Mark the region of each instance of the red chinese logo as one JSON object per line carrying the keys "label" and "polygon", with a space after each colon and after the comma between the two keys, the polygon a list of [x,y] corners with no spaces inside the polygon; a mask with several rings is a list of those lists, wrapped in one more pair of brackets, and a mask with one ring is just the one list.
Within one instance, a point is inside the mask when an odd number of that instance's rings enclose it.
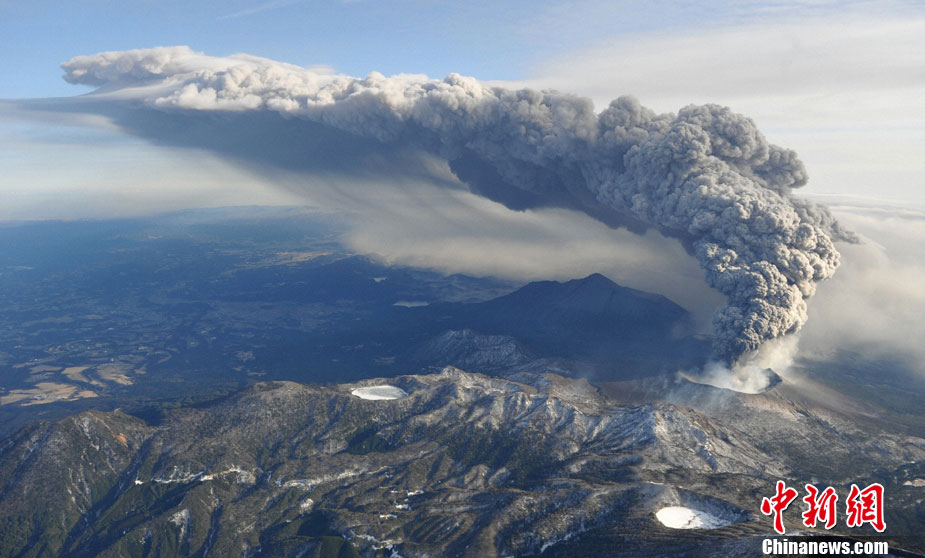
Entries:
{"label": "red chinese logo", "polygon": [[[874,483],[861,490],[853,483],[846,501],[847,524],[849,528],[860,527],[867,522],[879,532],[883,532],[885,528],[883,504],[884,487],[878,483]],[[838,495],[833,487],[828,487],[821,491],[815,485],[805,484],[807,495],[802,499],[807,505],[807,510],[802,514],[804,527],[815,528],[818,522],[822,522],[825,529],[832,529],[836,524]],[[762,514],[774,516],[774,529],[779,534],[784,535],[783,513],[798,496],[797,490],[787,487],[783,481],[777,481],[775,497],[763,498],[761,508]]]}
{"label": "red chinese logo", "polygon": [[782,514],[797,497],[798,493],[795,489],[786,487],[784,481],[777,481],[776,488],[776,495],[771,498],[764,498],[761,505],[761,510],[764,515],[774,515],[774,525],[775,531],[781,534],[785,533],[783,522]]}
{"label": "red chinese logo", "polygon": [[886,529],[883,517],[883,486],[875,482],[862,490],[852,483],[847,502],[847,527],[858,527],[869,522],[878,532],[882,532]]}
{"label": "red chinese logo", "polygon": [[825,529],[830,529],[834,527],[836,523],[836,504],[838,497],[834,488],[828,487],[820,493],[814,485],[808,484],[805,487],[807,491],[807,496],[802,500],[808,504],[808,509],[802,514],[804,526],[812,528],[816,526],[817,521],[825,521],[824,525]]}

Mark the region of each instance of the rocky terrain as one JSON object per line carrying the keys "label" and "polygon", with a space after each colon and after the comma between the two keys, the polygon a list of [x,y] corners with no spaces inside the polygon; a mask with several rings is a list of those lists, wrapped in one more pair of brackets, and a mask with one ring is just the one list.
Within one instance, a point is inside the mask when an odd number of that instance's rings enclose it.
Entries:
{"label": "rocky terrain", "polygon": [[[786,381],[763,394],[747,395],[677,380],[661,386],[652,381],[607,386],[603,392],[585,381],[549,374],[519,373],[500,379],[447,367],[440,372],[322,387],[288,382],[262,382],[226,398],[142,419],[122,412],[87,411],[60,421],[33,424],[0,442],[0,556],[363,556],[400,557],[603,556],[666,556],[683,550],[688,556],[759,555],[761,539],[772,532],[770,520],[758,511],[761,498],[772,495],[774,482],[781,478],[796,486],[809,478],[838,487],[876,477],[887,486],[889,537],[894,545],[925,552],[922,506],[925,440],[867,422],[799,395],[806,388]],[[707,520],[706,528],[678,530],[662,525],[655,513],[688,510]],[[796,531],[800,511],[793,505],[784,520]],[[621,395],[645,404],[621,403]],[[857,528],[850,535],[874,534]]]}

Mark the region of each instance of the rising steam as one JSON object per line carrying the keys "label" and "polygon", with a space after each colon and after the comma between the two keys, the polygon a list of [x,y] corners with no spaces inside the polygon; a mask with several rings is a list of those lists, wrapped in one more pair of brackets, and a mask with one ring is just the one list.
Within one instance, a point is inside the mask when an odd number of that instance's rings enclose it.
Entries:
{"label": "rising steam", "polygon": [[758,350],[749,353],[741,358],[731,367],[724,362],[710,361],[693,376],[681,371],[681,376],[690,381],[743,393],[754,394],[764,391],[780,380],[780,374],[787,375],[794,360],[798,347],[798,338],[794,335],[775,339],[764,343]]}
{"label": "rising steam", "polygon": [[769,144],[751,120],[717,105],[687,106],[675,114],[656,114],[630,97],[620,97],[598,114],[588,99],[549,91],[515,90],[484,86],[472,78],[452,74],[441,81],[404,75],[385,77],[375,72],[362,79],[312,70],[245,55],[214,59],[183,47],[103,53],[77,57],[62,65],[69,82],[103,87],[94,97],[138,108],[176,114],[225,113],[273,113],[377,142],[410,147],[447,160],[455,174],[476,192],[516,209],[546,205],[578,208],[606,222],[638,229],[649,226],[680,239],[705,269],[707,283],[727,296],[727,305],[715,312],[714,352],[728,365],[767,341],[797,331],[806,320],[806,298],[814,294],[817,282],[832,276],[840,260],[832,240],[852,240],[824,208],[790,193],[807,182],[806,171],[794,152]]}

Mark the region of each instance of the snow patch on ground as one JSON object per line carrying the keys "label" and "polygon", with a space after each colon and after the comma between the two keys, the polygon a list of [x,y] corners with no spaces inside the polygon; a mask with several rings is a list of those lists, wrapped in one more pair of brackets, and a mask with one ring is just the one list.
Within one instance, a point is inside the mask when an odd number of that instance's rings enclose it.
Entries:
{"label": "snow patch on ground", "polygon": [[675,529],[713,529],[723,527],[731,523],[701,510],[678,506],[671,506],[659,509],[656,513],[656,517],[664,526]]}
{"label": "snow patch on ground", "polygon": [[353,390],[351,394],[362,399],[373,400],[392,400],[407,397],[408,393],[398,387],[387,385],[381,385],[357,388]]}
{"label": "snow patch on ground", "polygon": [[393,306],[411,308],[428,306],[430,302],[424,301],[411,301],[401,300],[394,303],[393,302]]}

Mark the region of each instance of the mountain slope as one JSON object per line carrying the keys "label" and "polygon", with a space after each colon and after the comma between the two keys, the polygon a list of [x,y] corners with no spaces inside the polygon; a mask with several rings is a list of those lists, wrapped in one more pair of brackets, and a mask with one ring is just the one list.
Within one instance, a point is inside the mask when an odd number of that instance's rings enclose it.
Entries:
{"label": "mountain slope", "polygon": [[[516,381],[476,375],[448,367],[442,373],[326,387],[280,382],[259,384],[210,405],[174,410],[156,427],[122,413],[87,412],[51,425],[33,426],[5,442],[0,453],[0,509],[7,510],[0,539],[0,554],[14,556],[335,556],[339,555],[390,556],[393,550],[404,556],[529,556],[602,526],[629,539],[665,532],[652,514],[662,506],[684,505],[708,512],[725,523],[701,540],[751,540],[770,529],[769,521],[754,512],[761,496],[771,493],[774,480],[790,475],[795,465],[739,429],[688,408],[662,403],[620,407],[589,384],[552,375],[521,374]],[[369,400],[354,395],[354,390],[387,382],[410,394],[394,400]]]}
{"label": "mountain slope", "polygon": [[[415,308],[395,309],[386,321],[390,332],[402,332],[407,338],[424,340],[410,354],[416,357],[403,362],[412,367],[449,364],[468,367],[481,372],[497,372],[523,366],[528,359],[565,359],[577,364],[588,377],[613,380],[651,376],[686,368],[704,360],[709,352],[706,343],[694,335],[688,312],[665,297],[620,286],[598,273],[587,277],[564,282],[544,281],[530,283],[509,294],[483,302],[469,304],[447,303]],[[503,352],[505,357],[491,360],[485,352],[486,345],[499,345],[498,336],[508,338],[508,346]],[[382,334],[368,329],[363,332],[374,337]]]}

